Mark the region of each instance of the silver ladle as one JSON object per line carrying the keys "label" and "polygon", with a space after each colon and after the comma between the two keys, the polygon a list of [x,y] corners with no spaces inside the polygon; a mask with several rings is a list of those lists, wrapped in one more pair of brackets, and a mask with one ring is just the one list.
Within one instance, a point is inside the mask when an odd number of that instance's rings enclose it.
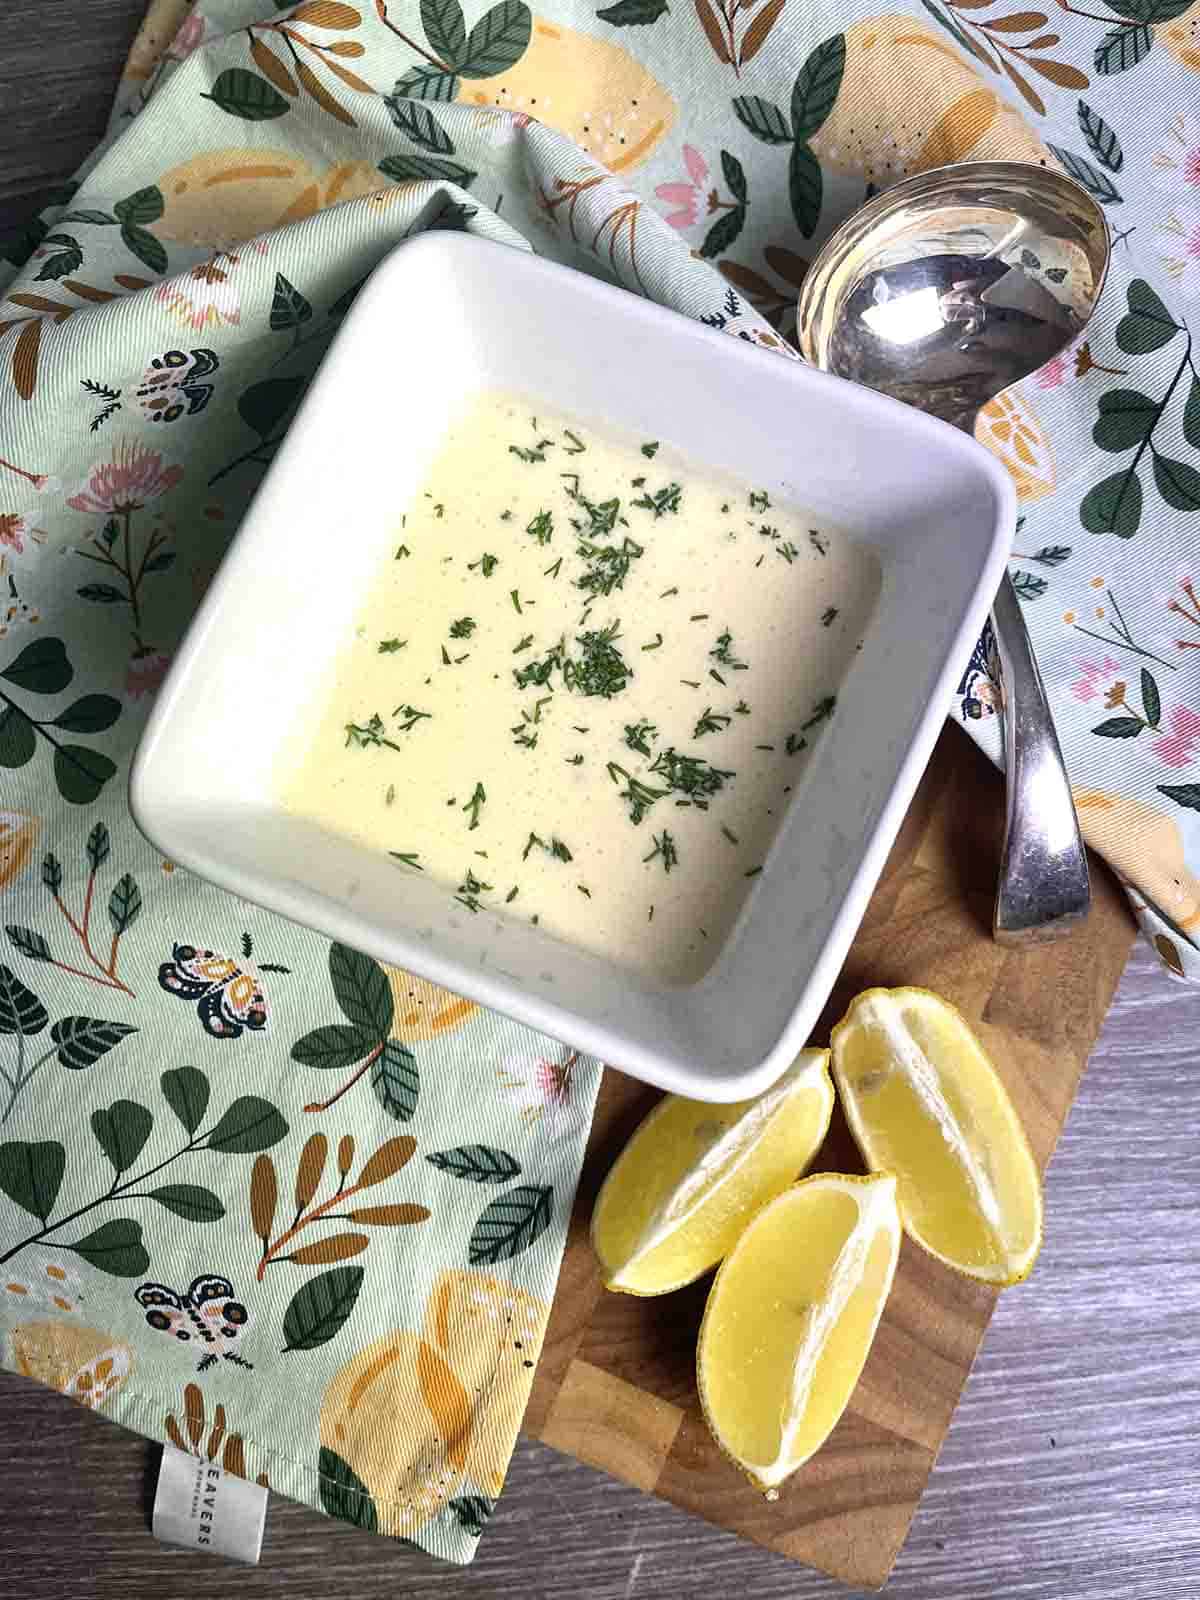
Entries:
{"label": "silver ladle", "polygon": [[[1059,354],[1083,329],[1100,297],[1111,250],[1103,211],[1077,183],[1040,165],[985,161],[940,168],[903,181],[868,202],[828,239],[804,278],[797,318],[801,351],[811,365],[888,394],[971,433],[985,403]],[[1053,720],[1015,590],[1007,573],[994,601],[992,621],[1001,667],[1008,813],[993,927],[996,940],[1013,946],[1060,937],[1087,914],[1090,898],[1087,861]]]}

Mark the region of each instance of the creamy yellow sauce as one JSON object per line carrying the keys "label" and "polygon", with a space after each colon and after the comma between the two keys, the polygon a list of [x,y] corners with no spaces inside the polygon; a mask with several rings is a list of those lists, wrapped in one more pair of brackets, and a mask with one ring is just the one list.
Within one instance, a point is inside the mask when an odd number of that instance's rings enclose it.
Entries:
{"label": "creamy yellow sauce", "polygon": [[664,983],[693,982],[715,959],[756,879],[798,780],[836,709],[837,690],[879,595],[879,563],[865,547],[751,486],[718,479],[653,441],[619,442],[506,395],[484,395],[450,431],[320,695],[304,717],[278,778],[284,808],[385,854],[398,871],[422,871],[453,889],[466,912],[495,911],[521,919]]}

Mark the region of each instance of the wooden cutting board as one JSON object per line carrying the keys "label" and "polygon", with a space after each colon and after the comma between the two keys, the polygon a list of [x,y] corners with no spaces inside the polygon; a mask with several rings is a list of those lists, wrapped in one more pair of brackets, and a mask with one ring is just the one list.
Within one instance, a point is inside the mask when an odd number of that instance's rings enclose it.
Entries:
{"label": "wooden cutting board", "polygon": [[[723,1459],[704,1425],[696,1397],[693,1354],[710,1279],[658,1300],[604,1293],[586,1233],[599,1182],[658,1093],[611,1069],[603,1081],[552,1315],[525,1423],[526,1431],[552,1446],[737,1533],[810,1564],[856,1587],[883,1585],[901,1548],[991,1315],[997,1293],[957,1276],[905,1240],[891,1295],[866,1367],[845,1415],[822,1450],[768,1503]],[[821,1045],[855,993],[872,985],[923,984],[952,1000],[983,1033],[1043,1166],[1053,1151],[1129,952],[1135,929],[1124,896],[1112,876],[1092,857],[1093,908],[1088,922],[1068,940],[1017,953],[1002,950],[989,935],[1002,825],[1003,792],[999,777],[961,731],[945,729],[813,1041]],[[812,1170],[863,1171],[838,1110]]]}

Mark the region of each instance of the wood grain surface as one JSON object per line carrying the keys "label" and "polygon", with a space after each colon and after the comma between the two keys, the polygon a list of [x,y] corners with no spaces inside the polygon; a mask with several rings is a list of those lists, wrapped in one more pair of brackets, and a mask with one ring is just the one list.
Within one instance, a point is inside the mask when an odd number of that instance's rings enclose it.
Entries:
{"label": "wood grain surface", "polygon": [[[586,1233],[597,1184],[657,1094],[619,1074],[608,1073],[602,1088],[553,1313],[525,1427],[542,1441],[727,1528],[855,1585],[882,1585],[901,1547],[996,1303],[998,1293],[952,1272],[906,1241],[874,1346],[849,1408],[822,1450],[769,1502],[724,1461],[700,1414],[695,1387],[695,1345],[710,1279],[670,1296],[646,1300],[603,1292]],[[950,998],[978,1026],[1017,1107],[1039,1163],[1049,1160],[1125,963],[1134,930],[1125,898],[1107,871],[1093,869],[1093,908],[1087,923],[1068,940],[1016,952],[997,945],[989,934],[1004,799],[993,770],[957,729],[945,729],[813,1041],[821,1044],[855,992],[879,984],[921,984]],[[863,1170],[839,1111],[812,1170]]]}
{"label": "wood grain surface", "polygon": [[[1200,1589],[1200,1202],[1200,989],[1171,983],[1142,944],[1129,964],[1046,1181],[1047,1240],[1032,1280],[1002,1297],[885,1595],[892,1600],[1191,1600]],[[408,1549],[354,1532],[294,1503],[272,1499],[261,1567],[236,1570],[156,1545],[147,1530],[158,1449],[24,1380],[0,1373],[0,1573],[22,1600],[145,1600],[217,1583],[245,1598],[345,1594],[357,1600],[451,1600],[458,1596],[682,1600],[738,1593],[757,1600],[834,1600],[850,1592],[833,1580],[528,1439],[520,1442],[501,1504],[471,1569],[441,1567]],[[115,76],[143,9],[141,0],[10,0],[0,17],[0,229],[34,211],[37,195],[68,174],[102,129]],[[1095,1004],[1096,974],[1054,995],[1065,1035],[1080,1004]],[[647,1477],[644,1439],[634,1439],[622,1471]],[[1045,1002],[1006,983],[1007,1009]],[[669,1399],[657,1415],[662,1436],[673,1422]],[[996,839],[979,839],[978,873]]]}

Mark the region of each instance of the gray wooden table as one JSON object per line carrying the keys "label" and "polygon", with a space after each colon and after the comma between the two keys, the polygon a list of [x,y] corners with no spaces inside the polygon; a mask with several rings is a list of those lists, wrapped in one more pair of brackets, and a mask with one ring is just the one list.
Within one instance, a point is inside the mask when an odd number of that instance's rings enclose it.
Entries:
{"label": "gray wooden table", "polygon": [[[886,1595],[898,1600],[1187,1600],[1200,1593],[1200,1092],[1200,991],[1170,983],[1145,947],[1136,948],[1048,1178],[1046,1247],[1030,1282],[1004,1297]],[[4,1590],[27,1600],[61,1600],[62,1595],[138,1600],[216,1584],[243,1597],[343,1593],[356,1599],[518,1595],[527,1600],[582,1594],[592,1600],[682,1600],[739,1593],[761,1600],[834,1600],[848,1591],[782,1557],[761,1551],[531,1442],[520,1443],[500,1506],[471,1569],[445,1568],[281,1499],[272,1499],[260,1568],[214,1570],[207,1559],[158,1547],[147,1531],[158,1449],[26,1381],[0,1374],[0,1566]],[[10,0],[0,13],[0,228],[32,212],[38,194],[68,174],[103,128],[111,88],[141,12],[140,0]]]}

